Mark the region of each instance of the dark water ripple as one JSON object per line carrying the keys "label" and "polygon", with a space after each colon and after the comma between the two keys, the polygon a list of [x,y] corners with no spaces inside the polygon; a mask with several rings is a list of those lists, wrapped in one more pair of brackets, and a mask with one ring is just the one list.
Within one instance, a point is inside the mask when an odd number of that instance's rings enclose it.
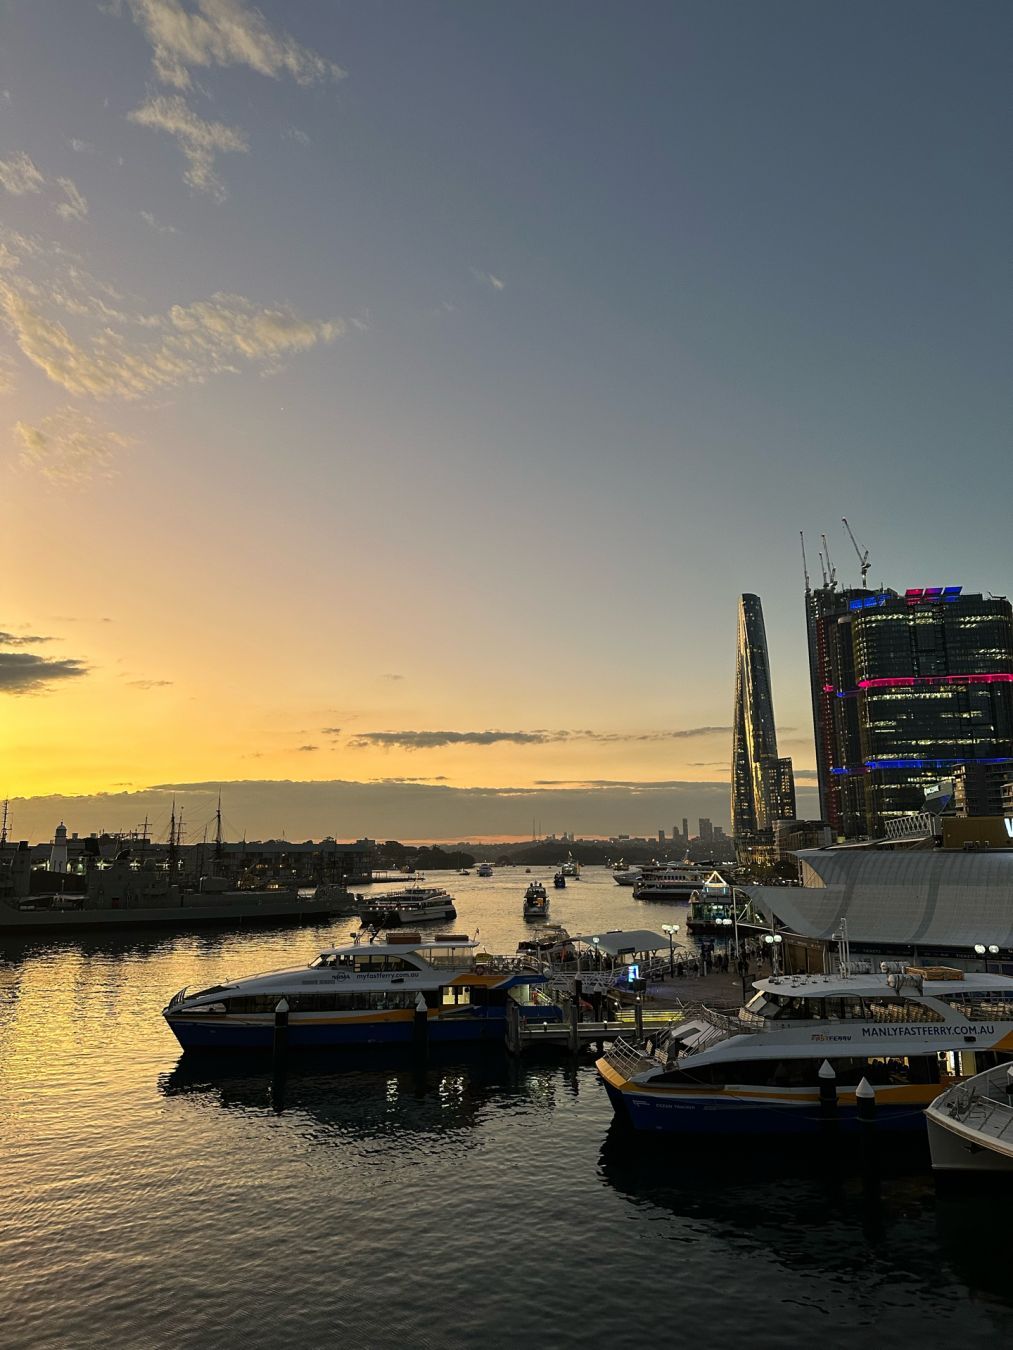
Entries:
{"label": "dark water ripple", "polygon": [[[45,944],[7,951],[0,967],[0,1253],[4,1312],[0,1344],[22,1347],[389,1347],[510,1346],[529,1340],[547,1348],[684,1342],[706,1346],[824,1347],[997,1346],[1013,1337],[1013,1279],[1006,1213],[1013,1195],[936,1190],[920,1155],[888,1160],[878,1186],[866,1186],[850,1164],[816,1166],[797,1156],[752,1148],[724,1152],[633,1141],[617,1129],[592,1068],[448,1057],[421,1070],[402,1059],[296,1061],[281,1086],[258,1060],[183,1061],[157,1012],[177,987],[305,959],[317,938],[304,932]],[[460,882],[462,924],[502,951],[517,942],[520,875]],[[553,899],[572,931],[661,922],[602,876]]]}

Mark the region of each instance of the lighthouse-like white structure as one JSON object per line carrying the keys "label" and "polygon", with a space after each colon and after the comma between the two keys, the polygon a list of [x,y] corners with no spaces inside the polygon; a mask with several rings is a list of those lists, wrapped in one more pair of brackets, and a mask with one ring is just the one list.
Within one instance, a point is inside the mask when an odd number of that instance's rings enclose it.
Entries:
{"label": "lighthouse-like white structure", "polygon": [[68,868],[67,828],[62,821],[56,829],[50,855],[49,868],[50,872],[66,873]]}

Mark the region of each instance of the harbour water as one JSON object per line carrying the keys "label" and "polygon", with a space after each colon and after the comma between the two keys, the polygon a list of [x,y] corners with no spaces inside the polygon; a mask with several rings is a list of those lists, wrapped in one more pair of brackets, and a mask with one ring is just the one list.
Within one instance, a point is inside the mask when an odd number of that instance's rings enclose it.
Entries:
{"label": "harbour water", "polygon": [[[0,1344],[21,1347],[124,1347],[423,1346],[633,1346],[684,1339],[705,1346],[826,1346],[999,1346],[1013,1334],[1008,1198],[954,1188],[938,1195],[923,1156],[888,1162],[877,1185],[864,1182],[851,1163],[805,1162],[740,1146],[731,1153],[631,1140],[618,1130],[592,1065],[446,1055],[422,1068],[405,1059],[302,1059],[272,1091],[270,1065],[254,1059],[187,1063],[158,1013],[174,990],[308,959],[318,945],[347,940],[350,920],[326,928],[156,937],[44,940],[4,948],[0,971],[0,1261],[5,1308]],[[637,902],[602,869],[587,869],[582,880],[551,894],[552,918],[577,933],[683,921],[686,907]],[[523,868],[442,879],[458,899],[457,931],[478,932],[490,951],[512,951],[522,932]]]}

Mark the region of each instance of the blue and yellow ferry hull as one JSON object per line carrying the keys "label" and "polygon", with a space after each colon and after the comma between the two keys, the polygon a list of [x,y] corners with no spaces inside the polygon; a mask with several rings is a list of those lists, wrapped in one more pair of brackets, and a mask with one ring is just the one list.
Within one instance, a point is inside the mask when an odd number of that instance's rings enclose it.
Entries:
{"label": "blue and yellow ferry hull", "polygon": [[[399,1009],[386,1012],[291,1017],[287,1029],[287,1046],[292,1049],[334,1048],[379,1045],[410,1045],[417,1036],[414,1011]],[[270,1050],[275,1042],[274,1018],[270,1015],[229,1015],[165,1012],[166,1021],[183,1050]],[[431,1043],[503,1041],[508,1030],[505,1009],[475,1009],[466,1014],[432,1009],[427,1016],[426,1036]],[[521,1016],[542,1022],[561,1020],[561,1009],[544,1005],[520,1005]]]}
{"label": "blue and yellow ferry hull", "polygon": [[[597,1066],[617,1117],[639,1131],[655,1134],[719,1137],[746,1136],[817,1136],[828,1127],[821,1111],[818,1092],[800,1089],[781,1092],[735,1087],[709,1089],[650,1087],[625,1080],[603,1060]],[[884,1086],[876,1089],[875,1127],[884,1134],[924,1134],[924,1109],[947,1086],[942,1084]],[[845,1133],[858,1133],[859,1125],[854,1089],[839,1091],[836,1118],[838,1128]]]}

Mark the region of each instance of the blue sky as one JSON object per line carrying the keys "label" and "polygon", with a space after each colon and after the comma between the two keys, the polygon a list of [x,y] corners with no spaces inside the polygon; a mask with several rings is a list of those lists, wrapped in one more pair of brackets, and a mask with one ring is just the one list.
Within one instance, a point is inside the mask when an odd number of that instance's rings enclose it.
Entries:
{"label": "blue sky", "polygon": [[[78,661],[81,669],[4,701],[16,714],[4,750],[25,764],[25,794],[223,778],[444,778],[459,788],[526,786],[542,780],[726,781],[728,733],[672,735],[730,724],[737,593],[763,597],[784,751],[812,766],[797,531],[827,532],[844,579],[858,579],[841,515],[871,550],[873,581],[1008,590],[1010,7],[996,4],[363,3],[130,0],[109,4],[6,1],[0,77],[1,216],[9,253],[5,380],[6,575],[19,578],[0,627],[49,639],[39,659]],[[587,731],[546,742],[497,741],[392,753],[363,734],[431,730]],[[145,744],[117,751],[124,683]],[[55,322],[74,340],[74,363],[52,347]],[[35,552],[41,518],[52,532],[46,559]]]}

